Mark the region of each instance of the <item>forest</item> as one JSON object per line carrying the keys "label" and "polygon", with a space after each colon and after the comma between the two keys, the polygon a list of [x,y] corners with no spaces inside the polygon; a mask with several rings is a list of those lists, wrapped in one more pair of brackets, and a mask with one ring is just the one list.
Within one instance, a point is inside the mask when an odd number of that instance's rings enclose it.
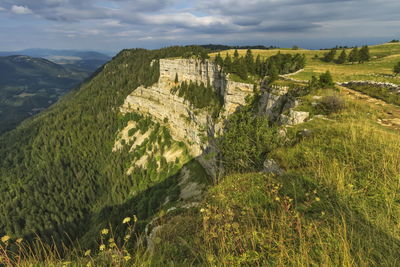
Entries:
{"label": "forest", "polygon": [[305,56],[300,54],[290,55],[292,54],[283,54],[279,53],[264,60],[258,55],[255,59],[250,49],[248,49],[245,56],[240,56],[236,49],[234,53],[233,58],[227,53],[224,59],[219,52],[215,58],[215,62],[222,67],[225,72],[234,74],[242,80],[247,81],[252,80],[251,77],[256,77],[256,79],[261,77],[268,76],[271,82],[277,79],[278,75],[290,73],[304,68],[305,64]]}

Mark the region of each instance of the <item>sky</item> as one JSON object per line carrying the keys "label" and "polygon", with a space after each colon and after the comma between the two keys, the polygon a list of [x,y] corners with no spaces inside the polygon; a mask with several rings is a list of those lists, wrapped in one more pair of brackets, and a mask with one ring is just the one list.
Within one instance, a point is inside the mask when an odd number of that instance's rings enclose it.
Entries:
{"label": "sky", "polygon": [[151,49],[173,45],[202,44],[259,45],[286,47],[297,45],[301,47],[315,49],[332,47],[338,45],[358,45],[382,43],[394,39],[400,39],[400,0],[191,0],[187,1],[175,0],[6,0],[0,0],[0,51],[8,51],[32,48],[72,49],[106,51],[116,51],[126,48],[142,47]]}

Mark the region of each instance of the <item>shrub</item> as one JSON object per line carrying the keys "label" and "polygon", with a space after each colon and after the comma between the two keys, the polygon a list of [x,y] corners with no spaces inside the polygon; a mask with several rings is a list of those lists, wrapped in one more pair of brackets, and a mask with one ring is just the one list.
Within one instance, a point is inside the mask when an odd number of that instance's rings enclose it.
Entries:
{"label": "shrub", "polygon": [[400,60],[394,67],[393,72],[394,70],[395,75],[400,74]]}
{"label": "shrub", "polygon": [[329,71],[326,71],[326,72],[320,75],[319,78],[319,86],[322,88],[330,88],[334,87],[334,83],[331,75]]}
{"label": "shrub", "polygon": [[323,113],[328,114],[339,112],[345,108],[345,104],[344,100],[340,97],[336,95],[330,95],[332,96],[327,96],[323,97],[319,103],[318,107]]}

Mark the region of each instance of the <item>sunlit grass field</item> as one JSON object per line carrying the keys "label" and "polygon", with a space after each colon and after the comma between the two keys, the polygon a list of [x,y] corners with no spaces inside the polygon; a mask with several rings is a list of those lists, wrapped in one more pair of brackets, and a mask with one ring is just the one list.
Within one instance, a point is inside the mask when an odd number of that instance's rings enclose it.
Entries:
{"label": "sunlit grass field", "polygon": [[[302,80],[308,81],[313,75],[317,75],[329,70],[333,77],[334,81],[341,82],[360,80],[367,80],[400,84],[400,76],[396,77],[393,74],[393,68],[395,64],[400,61],[400,43],[388,43],[374,46],[369,46],[370,49],[371,61],[361,64],[353,64],[349,63],[343,64],[338,64],[331,62],[328,63],[321,60],[324,54],[328,50],[314,50],[300,49],[296,50],[288,49],[280,49],[262,50],[256,49],[252,50],[254,56],[260,55],[263,58],[267,58],[280,52],[285,53],[294,54],[298,53],[306,55],[306,66],[303,71],[291,76],[292,78]],[[227,52],[233,57],[234,49],[220,52],[224,58]],[[240,55],[245,55],[246,51],[247,50],[243,49],[238,51]],[[337,51],[335,59],[339,56],[341,50]],[[218,53],[211,53],[210,56],[213,57]],[[347,54],[349,54],[351,49],[346,49]]]}

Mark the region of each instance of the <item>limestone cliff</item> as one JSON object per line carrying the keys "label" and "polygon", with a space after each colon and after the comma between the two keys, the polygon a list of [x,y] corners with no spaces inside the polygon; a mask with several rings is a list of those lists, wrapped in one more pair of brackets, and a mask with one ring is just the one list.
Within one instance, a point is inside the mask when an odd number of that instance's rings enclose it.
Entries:
{"label": "limestone cliff", "polygon": [[[253,84],[241,83],[229,80],[229,76],[222,72],[219,66],[208,60],[203,61],[194,59],[162,59],[159,61],[160,67],[160,77],[157,83],[147,88],[141,86],[135,89],[126,99],[123,105],[120,109],[122,113],[128,113],[134,111],[150,115],[160,122],[168,125],[172,136],[175,140],[182,141],[186,143],[192,155],[197,158],[212,176],[216,175],[217,170],[215,161],[206,156],[214,151],[214,146],[210,140],[220,132],[224,118],[230,115],[240,106],[245,104],[245,98],[249,95],[253,94]],[[171,89],[176,86],[175,79],[177,75],[179,82],[187,81],[200,82],[212,85],[213,89],[223,98],[223,106],[219,118],[213,118],[206,109],[195,109],[183,98],[171,93]]]}
{"label": "limestone cliff", "polygon": [[268,85],[267,83],[263,82],[261,86],[261,97],[259,103],[259,115],[265,115],[269,117],[270,121],[276,122],[282,125],[295,125],[304,122],[309,116],[309,112],[295,111],[294,109],[298,104],[296,97],[292,95],[290,91],[288,86]]}

